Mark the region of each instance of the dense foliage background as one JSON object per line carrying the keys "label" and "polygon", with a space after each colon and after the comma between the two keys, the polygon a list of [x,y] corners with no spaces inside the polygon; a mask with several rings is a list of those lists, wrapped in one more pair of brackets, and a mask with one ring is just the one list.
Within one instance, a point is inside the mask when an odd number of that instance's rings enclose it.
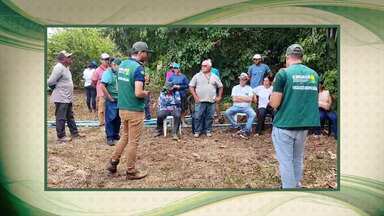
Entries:
{"label": "dense foliage background", "polygon": [[325,85],[333,95],[337,96],[337,32],[335,28],[266,28],[244,27],[176,27],[110,27],[108,28],[73,28],[64,30],[52,35],[48,39],[48,59],[49,69],[54,64],[56,53],[63,49],[74,53],[75,62],[71,69],[76,87],[82,87],[81,76],[83,69],[90,60],[97,60],[102,52],[106,52],[115,56],[126,57],[133,43],[140,40],[145,41],[155,52],[147,66],[146,72],[150,75],[152,81],[150,87],[154,90],[159,90],[164,83],[164,74],[168,69],[169,62],[176,62],[181,63],[181,70],[190,78],[199,70],[201,61],[206,58],[211,58],[215,67],[220,69],[221,77],[225,87],[226,95],[230,92],[232,86],[237,83],[237,77],[241,72],[245,72],[252,63],[252,56],[256,53],[263,54],[264,63],[268,64],[275,74],[284,64],[284,56],[286,48],[293,43],[300,43],[305,49],[304,62],[310,67],[317,71],[324,81]]}
{"label": "dense foliage background", "polygon": [[65,50],[68,52],[73,53],[73,58],[74,60],[71,66],[72,77],[76,87],[83,87],[82,76],[82,72],[92,59],[99,63],[99,57],[101,53],[105,52],[111,55],[118,55],[119,53],[116,46],[114,42],[107,37],[102,35],[101,29],[91,28],[70,28],[68,29],[59,29],[57,33],[52,35],[53,36],[48,37],[48,44],[47,55],[48,67],[49,69],[48,74],[50,74],[53,67],[56,63],[56,56],[60,51]]}

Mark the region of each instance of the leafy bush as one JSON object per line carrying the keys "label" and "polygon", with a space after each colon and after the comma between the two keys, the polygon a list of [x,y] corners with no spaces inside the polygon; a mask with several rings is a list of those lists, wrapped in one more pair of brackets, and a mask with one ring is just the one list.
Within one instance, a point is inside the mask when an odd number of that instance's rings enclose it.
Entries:
{"label": "leafy bush", "polygon": [[97,63],[101,53],[105,52],[111,55],[119,55],[114,43],[108,38],[103,36],[98,29],[94,28],[69,28],[59,32],[55,34],[48,38],[48,48],[47,52],[48,70],[48,77],[51,72],[53,67],[56,63],[56,57],[59,52],[63,50],[73,53],[73,63],[71,66],[72,77],[74,82],[75,87],[83,87],[82,78],[82,73],[84,69],[91,60],[96,60]]}
{"label": "leafy bush", "polygon": [[338,80],[337,69],[334,69],[332,70],[327,71],[322,75],[321,79],[323,80],[323,82],[325,89],[329,90],[331,95],[334,97],[334,98],[338,96]]}
{"label": "leafy bush", "polygon": [[305,63],[312,67],[320,74],[327,70],[336,68],[336,50],[335,46],[329,46],[337,40],[328,36],[329,28],[258,28],[244,27],[240,28],[216,27],[162,27],[158,28],[154,27],[144,27],[140,28],[124,27],[112,27],[104,29],[104,34],[112,39],[116,44],[120,52],[126,54],[134,42],[141,40],[147,42],[150,48],[155,51],[148,66],[151,73],[151,79],[157,81],[159,85],[163,85],[164,76],[167,66],[170,62],[176,62],[181,63],[181,71],[190,78],[200,70],[200,64],[203,59],[210,58],[213,60],[213,65],[220,70],[225,92],[228,96],[233,86],[237,84],[237,76],[242,72],[246,72],[248,68],[252,63],[252,56],[256,53],[262,54],[264,58],[264,63],[268,64],[274,73],[283,66],[284,56],[286,48],[291,44],[301,42],[306,52]]}

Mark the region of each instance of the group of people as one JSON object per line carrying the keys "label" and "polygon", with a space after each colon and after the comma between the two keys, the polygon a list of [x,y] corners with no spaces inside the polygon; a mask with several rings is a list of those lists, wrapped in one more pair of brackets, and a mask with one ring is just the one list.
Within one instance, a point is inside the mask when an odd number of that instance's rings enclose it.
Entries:
{"label": "group of people", "polygon": [[[282,184],[282,188],[292,188],[301,187],[304,155],[304,143],[309,129],[320,127],[320,114],[325,118],[333,119],[334,116],[328,113],[331,101],[329,94],[320,89],[319,97],[319,77],[315,71],[302,64],[304,49],[299,44],[293,44],[286,49],[286,68],[281,69],[273,78],[267,65],[263,64],[261,55],[257,54],[253,56],[254,64],[250,66],[247,73],[239,73],[239,84],[233,87],[231,96],[234,104],[224,112],[231,125],[231,130],[237,130],[236,134],[242,137],[250,137],[254,120],[257,116],[256,136],[261,134],[264,128],[264,121],[267,113],[273,117],[272,139],[278,161]],[[86,91],[90,98],[87,103],[90,112],[95,112],[96,108],[91,91],[96,91],[99,120],[105,119],[105,128],[108,146],[117,144],[107,168],[110,174],[115,174],[125,147],[127,164],[126,173],[126,179],[140,179],[146,176],[147,172],[136,168],[136,154],[144,124],[146,100],[152,94],[144,88],[148,79],[144,72],[144,64],[149,60],[149,53],[153,52],[146,43],[141,41],[133,44],[129,59],[121,61],[117,58],[113,58],[104,52],[100,57],[101,65],[96,68],[95,62],[91,62],[84,74]],[[223,97],[223,85],[220,78],[219,70],[212,67],[211,59],[202,60],[200,71],[194,75],[190,81],[181,71],[179,63],[171,63],[171,69],[165,75],[166,81],[157,102],[157,137],[163,134],[163,122],[168,115],[174,117],[173,139],[179,139],[178,129],[186,112],[188,90],[192,95],[195,102],[192,124],[193,136],[197,138],[204,134],[208,137],[212,136],[213,131],[212,126],[216,107]],[[55,66],[48,80],[48,86],[53,89],[51,99],[56,105],[56,130],[59,143],[68,141],[65,134],[65,122],[67,122],[72,137],[81,137],[77,129],[72,110],[73,86],[70,68],[72,54],[62,50],[57,57],[58,62]],[[235,117],[239,112],[246,115],[247,121],[244,127],[238,124]],[[257,103],[257,113],[252,107],[252,103]]]}

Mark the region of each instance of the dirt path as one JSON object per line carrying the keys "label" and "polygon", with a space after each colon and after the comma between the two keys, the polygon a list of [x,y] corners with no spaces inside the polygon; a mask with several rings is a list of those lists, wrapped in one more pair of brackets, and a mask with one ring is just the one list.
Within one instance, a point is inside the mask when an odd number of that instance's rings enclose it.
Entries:
{"label": "dirt path", "polygon": [[[170,137],[153,138],[153,128],[144,128],[143,135],[138,151],[138,167],[148,169],[149,176],[141,180],[131,181],[126,181],[124,177],[126,159],[124,154],[118,169],[119,176],[115,177],[109,177],[105,169],[115,147],[106,146],[104,128],[80,128],[81,133],[86,134],[86,137],[63,145],[56,144],[56,136],[55,129],[48,129],[48,187],[53,188],[278,188],[280,183],[278,167],[269,131],[262,136],[246,140],[234,137],[223,128],[215,128],[214,136],[210,138],[203,136],[197,139],[192,136],[190,129],[183,129],[183,136],[181,141],[172,141]],[[336,140],[331,137],[323,136],[319,138],[309,135],[305,149],[305,167],[303,185],[309,188],[332,188],[336,186]],[[77,92],[74,109],[76,119],[92,119],[93,114],[88,113],[82,95]],[[53,119],[53,107],[49,104],[48,119]]]}
{"label": "dirt path", "polygon": [[[119,177],[108,177],[105,167],[115,147],[105,145],[104,130],[97,128],[91,129],[82,129],[82,133],[86,133],[88,137],[63,145],[55,144],[55,129],[49,129],[48,138],[48,186],[54,188],[274,188],[279,186],[278,166],[269,134],[258,137],[253,137],[249,140],[242,140],[233,137],[224,130],[216,130],[213,138],[202,137],[198,139],[193,138],[190,133],[185,133],[181,141],[173,141],[169,138],[152,138],[152,129],[146,128],[138,151],[138,167],[149,169],[149,176],[143,180],[133,181],[125,181],[124,176],[126,159],[124,155],[118,169]],[[335,154],[336,150],[335,139],[328,137],[315,138],[310,136],[306,145],[304,185],[311,188],[323,188],[334,187],[336,182],[336,161]]]}

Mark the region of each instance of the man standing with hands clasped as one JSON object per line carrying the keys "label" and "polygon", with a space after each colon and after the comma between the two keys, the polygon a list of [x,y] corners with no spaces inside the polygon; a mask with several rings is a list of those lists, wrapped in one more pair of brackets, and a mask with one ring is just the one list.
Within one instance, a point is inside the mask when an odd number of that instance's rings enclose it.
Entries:
{"label": "man standing with hands clasped", "polygon": [[[195,124],[194,137],[197,138],[199,137],[201,133],[205,132],[208,137],[212,137],[212,126],[214,117],[215,107],[215,103],[220,101],[223,93],[223,85],[219,78],[211,73],[212,62],[208,60],[204,60],[201,65],[201,71],[193,76],[193,77],[189,84],[189,87],[195,101],[195,111],[194,116]],[[218,96],[217,93],[217,88],[218,90]]]}
{"label": "man standing with hands clasped", "polygon": [[[57,59],[58,63],[54,67],[50,76],[48,80],[48,85],[53,91],[51,97],[51,101],[55,103],[56,133],[57,131],[57,142],[61,144],[65,143],[73,138],[80,137],[84,137],[84,135],[79,134],[74,117],[73,110],[73,92],[74,88],[71,71],[70,72],[69,67],[72,63],[72,53],[68,53],[63,50],[58,54]],[[70,132],[72,138],[67,138],[65,131],[65,126],[66,122]]]}
{"label": "man standing with hands clasped", "polygon": [[144,64],[149,58],[149,53],[154,52],[148,49],[147,43],[139,41],[133,44],[131,51],[131,57],[127,60],[123,61],[119,66],[118,75],[118,105],[121,122],[123,125],[122,135],[118,143],[107,168],[111,175],[112,174],[116,173],[118,164],[125,147],[127,147],[126,152],[127,167],[126,174],[126,179],[129,180],[140,179],[146,177],[147,172],[138,170],[135,166],[136,160],[137,147],[139,143],[141,134],[143,130],[144,108],[144,97],[148,96],[151,92],[144,90],[145,77],[144,72]]}
{"label": "man standing with hands clasped", "polygon": [[320,126],[318,104],[318,92],[319,76],[315,71],[302,64],[302,61],[304,52],[302,47],[298,44],[293,44],[286,49],[286,62],[287,68],[280,70],[276,75],[273,87],[273,91],[270,102],[270,105],[277,110],[273,123],[272,139],[279,165],[280,174],[282,182],[282,188],[300,188],[303,173],[304,145],[308,129]]}

